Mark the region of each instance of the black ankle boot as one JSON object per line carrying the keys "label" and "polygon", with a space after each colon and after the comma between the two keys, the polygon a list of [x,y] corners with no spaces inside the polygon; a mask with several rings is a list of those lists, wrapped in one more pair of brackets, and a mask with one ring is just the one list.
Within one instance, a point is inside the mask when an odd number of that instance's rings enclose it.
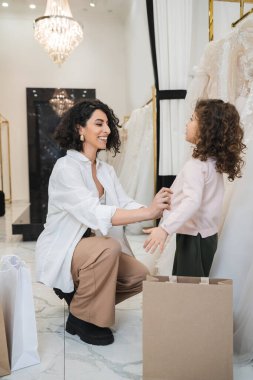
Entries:
{"label": "black ankle boot", "polygon": [[53,289],[55,293],[60,299],[64,299],[68,305],[69,306],[75,293],[75,291],[74,291],[70,293],[65,293],[61,291],[61,290],[57,288],[53,288]]}
{"label": "black ankle boot", "polygon": [[66,331],[73,335],[78,335],[82,341],[90,344],[97,345],[108,345],[114,342],[114,338],[112,333],[110,329],[97,326],[91,323],[81,320],[70,313],[66,325]]}

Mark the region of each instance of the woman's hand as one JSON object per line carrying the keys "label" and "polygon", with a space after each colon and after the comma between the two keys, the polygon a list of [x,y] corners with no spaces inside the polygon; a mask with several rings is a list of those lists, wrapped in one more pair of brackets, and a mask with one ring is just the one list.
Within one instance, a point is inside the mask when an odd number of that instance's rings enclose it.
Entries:
{"label": "woman's hand", "polygon": [[169,188],[162,188],[156,195],[153,200],[149,207],[142,207],[138,209],[130,210],[117,208],[111,219],[113,226],[124,225],[159,218],[162,216],[163,211],[170,208],[170,200],[172,192]]}
{"label": "woman's hand", "polygon": [[171,197],[172,191],[168,188],[163,187],[155,196],[152,202],[148,208],[150,212],[150,219],[157,219],[161,217],[162,217],[163,211],[167,209],[167,210],[170,209]]}
{"label": "woman's hand", "polygon": [[162,252],[164,248],[164,247],[168,234],[163,228],[159,227],[154,227],[156,228],[144,229],[143,228],[143,232],[151,235],[149,235],[149,236],[145,241],[143,246],[148,253],[151,249],[151,252],[149,253],[154,253],[158,246],[159,246],[160,252]]}

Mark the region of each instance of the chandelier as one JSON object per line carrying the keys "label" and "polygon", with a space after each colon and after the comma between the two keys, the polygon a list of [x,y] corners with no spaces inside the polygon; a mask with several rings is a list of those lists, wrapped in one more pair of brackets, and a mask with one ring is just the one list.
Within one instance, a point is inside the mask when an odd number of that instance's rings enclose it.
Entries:
{"label": "chandelier", "polygon": [[74,20],[67,0],[47,0],[45,15],[34,20],[34,34],[35,38],[45,49],[54,63],[61,64],[65,61],[72,51],[81,41],[83,37],[83,32],[81,27],[78,22]]}
{"label": "chandelier", "polygon": [[69,98],[67,93],[66,90],[62,89],[56,89],[54,92],[52,99],[49,100],[49,102],[56,114],[60,117],[70,108],[73,106],[74,102],[73,100]]}

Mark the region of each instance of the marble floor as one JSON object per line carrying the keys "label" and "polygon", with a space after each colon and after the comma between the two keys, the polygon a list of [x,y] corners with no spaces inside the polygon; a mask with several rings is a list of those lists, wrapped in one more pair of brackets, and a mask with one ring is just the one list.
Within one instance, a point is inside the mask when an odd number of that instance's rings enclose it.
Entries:
{"label": "marble floor", "polygon": [[[23,242],[20,236],[11,234],[11,224],[21,212],[25,205],[17,202],[7,206],[5,216],[0,218],[0,255],[13,254],[20,256],[32,270],[33,286],[39,344],[40,364],[16,371],[4,378],[8,380],[104,380],[123,380],[127,379],[142,380],[142,298],[141,294],[123,302],[116,307],[116,322],[112,329],[115,337],[115,343],[106,347],[86,345],[78,337],[69,335],[64,329],[66,319],[68,314],[68,310],[64,302],[58,299],[51,290],[44,286],[35,282],[34,273],[34,254],[35,242]],[[141,235],[128,235],[129,241],[137,258],[152,269],[155,259],[143,251],[142,244],[145,237]],[[234,367],[234,380],[253,380],[253,366]]]}

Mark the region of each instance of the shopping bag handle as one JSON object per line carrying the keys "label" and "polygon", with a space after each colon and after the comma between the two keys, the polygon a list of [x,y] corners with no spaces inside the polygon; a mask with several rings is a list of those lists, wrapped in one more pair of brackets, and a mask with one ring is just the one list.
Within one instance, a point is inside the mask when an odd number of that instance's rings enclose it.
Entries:
{"label": "shopping bag handle", "polygon": [[13,269],[13,268],[17,270],[22,267],[26,267],[26,265],[24,261],[20,259],[20,257],[16,255],[5,255],[1,257],[0,262],[0,271],[5,271]]}
{"label": "shopping bag handle", "polygon": [[[207,277],[200,277],[200,281],[199,284],[204,285],[209,285],[209,278]],[[169,276],[169,283],[176,283],[178,282],[177,277],[178,276],[173,275],[171,276]]]}
{"label": "shopping bag handle", "polygon": [[205,285],[209,285],[209,278],[207,277],[202,277],[201,276],[200,281],[201,279],[200,284]]}

